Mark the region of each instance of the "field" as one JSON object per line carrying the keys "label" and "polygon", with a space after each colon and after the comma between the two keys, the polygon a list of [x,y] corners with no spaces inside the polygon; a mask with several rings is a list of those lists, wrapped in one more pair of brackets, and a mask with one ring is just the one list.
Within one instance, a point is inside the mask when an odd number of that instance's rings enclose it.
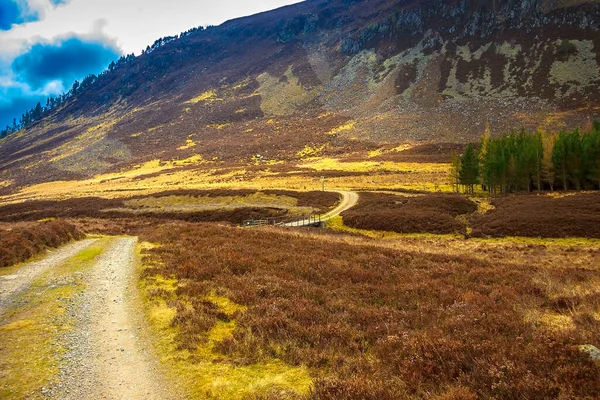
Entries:
{"label": "field", "polygon": [[21,203],[10,204],[0,208],[0,221],[11,222],[25,220],[34,221],[46,218],[101,218],[105,219],[132,218],[150,218],[159,219],[214,222],[218,221],[239,224],[248,219],[277,218],[282,220],[314,214],[324,213],[339,202],[339,194],[330,192],[309,192],[230,190],[203,191],[195,190],[180,190],[155,193],[151,195],[139,195],[125,198],[109,199],[96,197],[74,198],[60,201],[52,200],[34,200]]}
{"label": "field", "polygon": [[[136,278],[141,297],[139,309],[151,332],[150,346],[167,372],[169,381],[189,398],[240,399],[447,399],[596,398],[600,396],[600,367],[584,350],[600,344],[600,196],[596,193],[531,194],[492,198],[452,194],[447,181],[447,154],[454,146],[428,147],[385,148],[342,158],[307,155],[295,164],[258,162],[243,168],[197,160],[146,164],[133,169],[84,180],[37,185],[3,196],[0,208],[0,228],[11,244],[0,247],[10,265],[85,234],[138,236],[139,269]],[[237,226],[247,219],[276,218],[282,220],[330,211],[340,200],[340,193],[320,191],[324,176],[325,188],[357,190],[360,202],[328,222],[328,229],[244,228]],[[21,331],[29,337],[42,325],[43,306],[37,301],[27,320],[42,321],[29,326],[0,326],[15,344]],[[55,377],[50,366],[25,383],[30,386]],[[49,354],[49,347],[40,341],[40,351]]]}
{"label": "field", "polygon": [[360,200],[358,205],[342,213],[344,224],[350,227],[359,229],[403,233],[423,233],[446,234],[461,233],[466,234],[466,224],[456,217],[471,214],[477,210],[477,204],[461,196],[433,194],[423,195],[410,195],[366,192],[360,194]]}
{"label": "field", "polygon": [[270,230],[246,230],[219,226],[178,223],[166,225],[140,235],[150,244],[143,250],[145,268],[142,275],[152,314],[168,316],[162,320],[161,335],[170,335],[174,342],[162,350],[168,352],[172,367],[182,372],[181,383],[193,393],[209,392],[214,398],[242,398],[244,392],[221,392],[204,379],[195,380],[191,377],[223,374],[233,380],[243,371],[264,380],[265,368],[282,380],[259,390],[260,398],[373,399],[424,398],[590,398],[600,395],[599,368],[577,347],[600,340],[598,241],[547,242],[523,239],[519,242],[474,239],[470,241],[450,237],[377,240],[340,234]]}

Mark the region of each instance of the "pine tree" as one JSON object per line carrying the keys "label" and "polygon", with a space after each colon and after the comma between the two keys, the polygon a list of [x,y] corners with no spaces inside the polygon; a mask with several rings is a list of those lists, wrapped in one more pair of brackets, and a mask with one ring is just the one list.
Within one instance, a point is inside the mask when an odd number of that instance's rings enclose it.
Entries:
{"label": "pine tree", "polygon": [[582,148],[584,156],[586,178],[598,188],[600,189],[600,122],[595,121],[592,129],[583,136],[582,141]]}
{"label": "pine tree", "polygon": [[474,187],[479,181],[479,161],[477,153],[472,145],[473,144],[469,144],[466,149],[464,154],[461,159],[461,166],[459,175],[460,183],[465,186],[465,190],[467,193],[474,194]]}
{"label": "pine tree", "polygon": [[552,162],[554,166],[556,175],[561,182],[563,186],[563,190],[568,190],[568,181],[567,140],[567,134],[563,131],[561,131],[556,138],[553,149],[552,156]]}
{"label": "pine tree", "polygon": [[542,181],[548,185],[549,185],[551,191],[554,191],[555,172],[553,160],[553,151],[556,139],[555,135],[548,133],[544,132],[540,134],[541,138],[543,154],[541,170]]}
{"label": "pine tree", "polygon": [[451,165],[449,175],[450,184],[452,185],[453,190],[457,193],[459,192],[460,184],[460,179],[461,161],[459,157],[456,152],[452,152]]}

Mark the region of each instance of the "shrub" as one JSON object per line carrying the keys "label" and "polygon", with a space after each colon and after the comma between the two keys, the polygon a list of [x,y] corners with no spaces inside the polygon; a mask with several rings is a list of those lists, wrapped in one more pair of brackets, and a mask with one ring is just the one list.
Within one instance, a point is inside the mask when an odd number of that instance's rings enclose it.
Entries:
{"label": "shrub", "polygon": [[78,240],[83,238],[84,234],[77,228],[71,224],[61,220],[33,223],[11,229],[0,229],[0,267],[7,267],[25,261],[30,258],[43,252],[49,248],[55,248],[72,240]]}
{"label": "shrub", "polygon": [[456,233],[466,233],[466,227],[464,223],[456,219],[457,216],[473,212],[478,208],[473,202],[460,196],[452,195],[429,195],[414,197],[405,197],[376,193],[361,193],[359,202],[356,206],[341,214],[346,225],[354,228],[372,230],[389,231],[401,233],[435,233],[439,234]]}

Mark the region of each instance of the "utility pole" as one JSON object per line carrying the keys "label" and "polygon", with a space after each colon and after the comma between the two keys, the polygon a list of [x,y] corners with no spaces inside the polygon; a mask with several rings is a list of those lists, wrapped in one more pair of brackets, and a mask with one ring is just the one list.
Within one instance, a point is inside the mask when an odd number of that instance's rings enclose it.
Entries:
{"label": "utility pole", "polygon": [[322,189],[323,193],[325,190],[325,176],[321,176]]}

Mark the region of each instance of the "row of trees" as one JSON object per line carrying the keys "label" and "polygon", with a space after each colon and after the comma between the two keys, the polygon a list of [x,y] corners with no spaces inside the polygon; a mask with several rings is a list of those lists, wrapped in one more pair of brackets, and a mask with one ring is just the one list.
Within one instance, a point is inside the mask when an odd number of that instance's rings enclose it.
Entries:
{"label": "row of trees", "polygon": [[[19,119],[14,118],[13,123],[0,130],[0,139],[5,137],[22,129],[26,129],[39,120],[52,110],[57,109],[73,97],[89,88],[101,77],[121,67],[131,65],[136,58],[133,53],[122,56],[117,60],[109,64],[106,70],[99,75],[91,74],[85,77],[81,82],[76,80],[68,91],[55,97],[48,97],[45,103],[39,102],[33,107],[22,114]],[[207,28],[200,26],[189,30],[178,35],[158,39],[152,46],[148,46],[141,54],[150,53],[158,48],[178,39],[188,36],[194,33],[203,31]]]}
{"label": "row of trees", "polygon": [[470,143],[461,157],[455,154],[452,156],[451,180],[457,192],[462,188],[465,193],[473,193],[476,186],[481,185],[482,189],[492,194],[502,194],[523,191],[537,191],[558,189],[565,190],[600,189],[600,122],[594,122],[593,127],[586,132],[582,132],[578,129],[568,132],[563,131],[558,134],[539,133],[529,134],[523,131],[494,138],[485,133],[478,149]]}
{"label": "row of trees", "polygon": [[0,130],[0,139],[5,137],[22,129],[26,129],[34,123],[39,120],[47,113],[58,108],[65,103],[71,98],[80,92],[86,89],[94,84],[98,78],[98,76],[92,74],[85,77],[80,83],[77,79],[72,85],[71,89],[64,93],[55,97],[51,96],[46,99],[45,106],[40,101],[33,107],[22,114],[19,120],[14,117],[12,125],[8,125],[4,129]]}

